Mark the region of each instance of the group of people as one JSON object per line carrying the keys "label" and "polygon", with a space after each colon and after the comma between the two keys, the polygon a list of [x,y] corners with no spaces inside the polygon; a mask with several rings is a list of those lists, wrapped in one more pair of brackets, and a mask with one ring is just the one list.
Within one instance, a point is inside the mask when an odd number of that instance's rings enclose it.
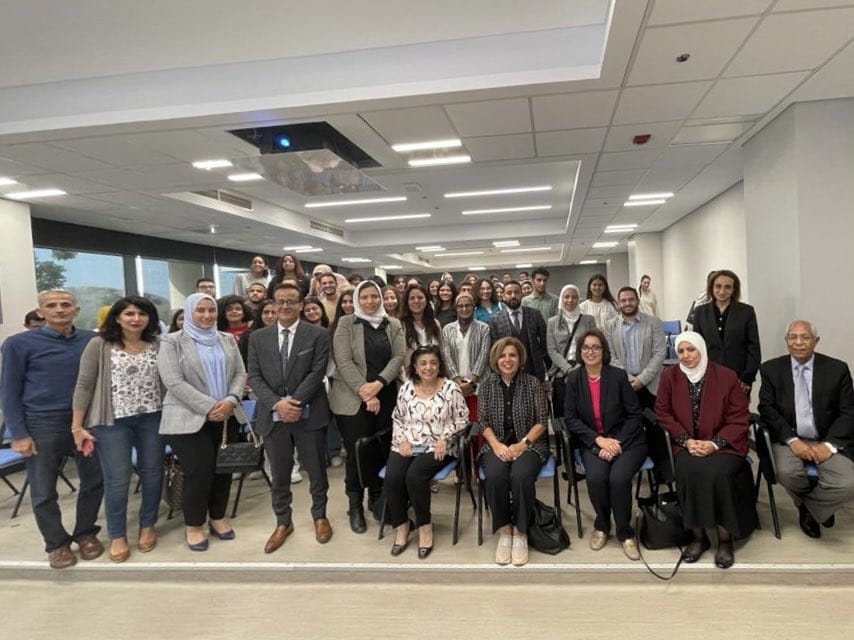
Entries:
{"label": "group of people", "polygon": [[[142,493],[136,550],[154,549],[166,444],[182,466],[185,542],[191,551],[206,551],[212,539],[230,541],[237,535],[225,515],[232,477],[216,469],[220,442],[239,438],[240,425],[253,422],[270,465],[275,526],[263,551],[277,551],[293,532],[292,487],[296,459],[307,473],[316,541],[326,544],[334,533],[327,515],[328,465],[343,456],[349,525],[355,534],[367,531],[366,508],[379,520],[383,503],[395,532],[391,555],[402,555],[416,531],[419,559],[433,552],[430,479],[461,452],[461,434],[473,423],[479,436],[475,459],[484,479],[499,564],[525,565],[537,474],[549,457],[549,406],[564,422],[580,455],[595,519],[590,548],[603,549],[613,530],[627,558],[640,559],[632,523],[632,480],[649,453],[640,411],[649,407],[672,439],[683,522],[694,536],[683,557],[693,563],[712,545],[706,531],[716,530],[716,564],[724,569],[734,563],[733,540],[748,538],[757,522],[748,450],[749,395],[761,362],[755,312],[740,300],[740,281],[730,270],[715,271],[708,280],[708,301],[692,309],[693,329],[670,338],[678,359],[666,366],[667,340],[646,275],[639,290],[622,286],[615,299],[604,276],[592,276],[582,301],[580,288],[569,283],[556,295],[548,291],[549,270],[534,269],[529,293],[507,273],[501,281],[468,275],[458,287],[449,274],[427,283],[398,275],[389,287],[380,277],[347,279],[321,264],[307,277],[296,255],[284,254],[272,273],[260,255],[235,282],[235,294],[216,300],[212,281],[201,280],[163,333],[155,307],[145,297],[125,296],[110,307],[97,334],[74,327],[77,305],[72,293],[57,289],[40,293],[38,311],[45,324],[4,341],[0,397],[13,448],[26,456],[34,514],[53,568],[75,564],[74,541],[83,560],[102,554],[96,519],[103,496],[111,560],[121,563],[132,553],[127,531],[128,488],[135,464]],[[816,538],[854,493],[854,391],[846,363],[814,352],[819,333],[806,321],[793,321],[784,335],[790,355],[761,364],[760,415],[773,436],[779,479],[798,505],[802,530]],[[76,459],[80,481],[75,529],[71,534],[62,526],[55,485],[64,458]],[[386,463],[385,477],[360,477],[355,442],[375,435]],[[804,462],[815,463],[821,476],[816,487],[807,479]],[[243,416],[242,399],[256,399],[255,416]]]}

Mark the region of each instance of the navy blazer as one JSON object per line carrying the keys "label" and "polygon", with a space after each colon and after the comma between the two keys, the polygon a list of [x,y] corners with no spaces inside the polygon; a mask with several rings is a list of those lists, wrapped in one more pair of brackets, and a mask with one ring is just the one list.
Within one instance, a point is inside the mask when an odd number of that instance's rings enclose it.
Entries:
{"label": "navy blazer", "polygon": [[[646,440],[641,420],[641,408],[635,392],[631,387],[626,371],[609,365],[604,365],[601,372],[600,393],[600,414],[602,418],[603,431],[601,435],[619,440],[624,451],[631,447],[644,444]],[[565,413],[566,427],[588,449],[597,454],[600,448],[594,442],[599,435],[596,429],[586,367],[582,366],[568,373],[566,380]]]}
{"label": "navy blazer", "polygon": [[738,302],[731,302],[726,322],[723,343],[720,338],[713,301],[696,307],[694,311],[694,319],[693,330],[702,336],[706,342],[709,359],[734,371],[743,383],[750,385],[754,382],[761,362],[761,355],[757,321],[754,309],[751,305]]}
{"label": "navy blazer", "polygon": [[[518,309],[522,312],[522,330],[526,332],[530,348],[530,352],[527,355],[532,366],[533,373],[541,382],[545,380],[545,375],[550,364],[547,353],[547,327],[542,315],[537,309],[522,306]],[[500,338],[514,336],[509,313],[510,309],[503,309],[499,312],[492,315],[489,322],[490,328],[491,343],[493,344]]]}

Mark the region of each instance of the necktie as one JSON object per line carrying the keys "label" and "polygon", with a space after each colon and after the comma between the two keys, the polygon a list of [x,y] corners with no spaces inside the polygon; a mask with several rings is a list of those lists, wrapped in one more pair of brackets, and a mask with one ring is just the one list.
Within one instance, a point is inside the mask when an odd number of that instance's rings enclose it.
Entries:
{"label": "necktie", "polygon": [[282,366],[283,378],[286,377],[287,371],[289,340],[290,331],[287,329],[283,329],[282,334],[283,338],[280,350],[280,357]]}
{"label": "necktie", "polygon": [[517,333],[521,333],[521,325],[520,312],[521,311],[517,310],[512,312],[513,324]]}
{"label": "necktie", "polygon": [[800,437],[814,440],[818,439],[818,434],[815,427],[813,414],[808,387],[805,375],[806,365],[800,365],[795,378],[795,404],[797,424],[797,432]]}

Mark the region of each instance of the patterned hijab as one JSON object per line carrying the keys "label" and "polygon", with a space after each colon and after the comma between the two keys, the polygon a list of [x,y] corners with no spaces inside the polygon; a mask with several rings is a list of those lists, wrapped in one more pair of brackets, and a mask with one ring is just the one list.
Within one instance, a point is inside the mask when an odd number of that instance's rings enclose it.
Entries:
{"label": "patterned hijab", "polygon": [[687,331],[678,335],[674,343],[677,348],[683,342],[687,342],[695,347],[700,353],[700,360],[697,366],[693,368],[689,368],[680,362],[679,366],[690,382],[695,384],[701,381],[705,374],[708,363],[707,349],[705,341],[701,335],[692,331]]}

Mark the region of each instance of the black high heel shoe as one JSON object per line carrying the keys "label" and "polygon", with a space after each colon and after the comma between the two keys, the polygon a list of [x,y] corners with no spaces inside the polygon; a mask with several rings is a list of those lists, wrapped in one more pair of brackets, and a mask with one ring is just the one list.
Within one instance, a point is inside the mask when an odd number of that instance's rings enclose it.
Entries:
{"label": "black high heel shoe", "polygon": [[418,550],[418,557],[422,560],[427,558],[431,553],[433,549],[433,543],[427,547],[419,545]]}
{"label": "black high heel shoe", "polygon": [[[395,543],[392,547],[390,552],[392,556],[398,556],[402,554],[408,547],[410,541],[409,538],[413,531],[415,527],[414,522],[411,520],[408,521],[409,526],[409,530],[407,534],[406,540],[403,544],[399,544]],[[420,547],[419,549],[419,556],[420,554]]]}
{"label": "black high heel shoe", "polygon": [[709,549],[711,544],[709,539],[705,532],[700,540],[693,540],[685,549],[682,554],[683,561],[687,563],[695,563],[699,560],[703,553]]}

